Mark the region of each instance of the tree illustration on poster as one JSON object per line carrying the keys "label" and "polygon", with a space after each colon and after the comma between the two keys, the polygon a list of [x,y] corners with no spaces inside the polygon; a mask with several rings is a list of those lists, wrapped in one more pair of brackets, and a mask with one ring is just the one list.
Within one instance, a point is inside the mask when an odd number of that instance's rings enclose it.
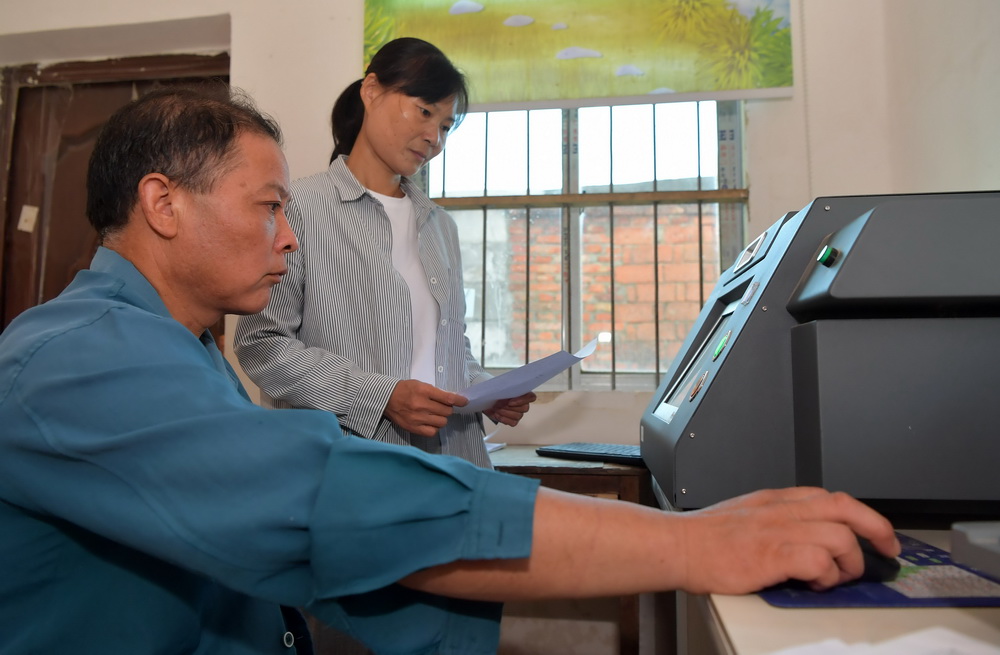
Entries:
{"label": "tree illustration on poster", "polygon": [[365,63],[388,40],[403,36],[421,37],[440,47],[470,79],[473,102],[477,107],[529,102],[545,106],[616,102],[661,102],[674,100],[791,96],[793,80],[789,0],[486,0],[365,0]]}

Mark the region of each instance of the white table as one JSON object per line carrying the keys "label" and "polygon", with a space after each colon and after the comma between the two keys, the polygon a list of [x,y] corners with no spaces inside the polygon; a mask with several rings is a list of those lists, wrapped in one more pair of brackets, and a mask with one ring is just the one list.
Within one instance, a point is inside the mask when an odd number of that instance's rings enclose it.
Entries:
{"label": "white table", "polygon": [[[722,655],[765,655],[786,648],[819,642],[828,639],[839,639],[849,644],[862,642],[877,643],[934,626],[941,626],[988,643],[1000,644],[1000,608],[847,608],[825,609],[785,609],[773,607],[757,596],[697,596],[683,595],[680,605],[678,621],[681,626],[681,653],[696,655],[715,653]],[[907,534],[939,548],[949,550],[949,531],[905,530]]]}

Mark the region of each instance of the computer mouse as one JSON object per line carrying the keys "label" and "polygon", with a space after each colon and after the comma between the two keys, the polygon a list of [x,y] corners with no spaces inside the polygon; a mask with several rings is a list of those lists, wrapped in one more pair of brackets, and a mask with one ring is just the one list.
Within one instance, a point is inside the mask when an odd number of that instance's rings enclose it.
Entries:
{"label": "computer mouse", "polygon": [[896,558],[885,556],[880,552],[865,538],[858,536],[857,540],[862,551],[864,562],[864,572],[858,580],[866,582],[876,582],[880,583],[889,582],[895,579],[901,568],[900,562]]}

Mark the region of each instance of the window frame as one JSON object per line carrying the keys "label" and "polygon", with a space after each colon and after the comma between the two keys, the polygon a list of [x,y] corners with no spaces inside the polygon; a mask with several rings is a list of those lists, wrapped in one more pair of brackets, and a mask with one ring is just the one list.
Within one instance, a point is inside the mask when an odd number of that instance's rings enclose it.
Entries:
{"label": "window frame", "polygon": [[[488,170],[484,172],[483,196],[438,196],[431,199],[447,211],[482,211],[485,236],[487,213],[492,210],[518,210],[530,217],[532,210],[558,208],[562,216],[562,343],[564,349],[574,353],[584,346],[582,331],[582,304],[573,300],[581,297],[580,254],[581,212],[585,207],[607,206],[613,218],[615,207],[650,206],[658,218],[660,207],[666,205],[697,205],[700,228],[704,205],[719,205],[720,274],[743,247],[748,216],[749,189],[745,182],[742,132],[743,106],[739,101],[730,101],[723,110],[735,114],[737,119],[722,129],[737,133],[733,136],[738,160],[724,178],[720,152],[720,169],[717,177],[719,188],[703,189],[700,171],[696,190],[615,191],[612,171],[607,192],[581,192],[577,187],[579,165],[577,144],[569,136],[576,133],[577,108],[563,108],[563,193],[531,194],[529,169],[526,194],[508,195],[487,195]],[[599,347],[611,349],[611,369],[608,373],[584,372],[581,366],[571,367],[568,373],[543,386],[541,390],[651,390],[656,388],[666,371],[660,356],[662,338],[657,335],[654,372],[620,372],[616,368],[614,328],[614,302],[612,302],[612,339]],[[723,236],[722,206],[739,206],[742,215],[735,231],[731,225]],[[480,352],[474,354],[493,375],[505,372],[510,368],[486,366],[486,320],[481,323]],[[701,304],[708,295],[704,282],[704,255],[699,256],[702,274]],[[523,363],[527,363],[531,347],[526,339]],[[530,135],[530,112],[539,108],[525,108]],[[530,318],[526,318],[524,329],[529,340]],[[489,115],[486,111],[486,139],[488,144]],[[426,169],[422,171],[424,189],[427,185]],[[743,183],[734,188],[727,188],[734,180]],[[729,241],[728,252],[724,252],[723,243]],[[608,105],[609,112],[619,105]],[[654,217],[654,236],[658,222]],[[653,179],[654,188],[661,182]],[[442,182],[441,193],[447,194]],[[512,107],[499,111],[518,110]],[[530,166],[530,146],[527,157]],[[612,264],[612,289],[614,269]]]}

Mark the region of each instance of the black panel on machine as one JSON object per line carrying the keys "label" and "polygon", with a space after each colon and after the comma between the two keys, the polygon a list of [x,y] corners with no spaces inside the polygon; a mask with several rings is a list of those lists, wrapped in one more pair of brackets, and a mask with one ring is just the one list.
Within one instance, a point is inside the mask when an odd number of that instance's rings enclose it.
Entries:
{"label": "black panel on machine", "polygon": [[1000,389],[1000,279],[995,252],[1000,239],[1000,192],[866,196],[818,198],[799,212],[786,215],[753,241],[721,277],[641,420],[642,455],[653,475],[661,502],[677,509],[699,508],[755,489],[805,484],[846,491],[869,502],[916,513],[962,508],[978,513],[1000,513],[1000,436],[997,432],[998,404],[990,400]]}

